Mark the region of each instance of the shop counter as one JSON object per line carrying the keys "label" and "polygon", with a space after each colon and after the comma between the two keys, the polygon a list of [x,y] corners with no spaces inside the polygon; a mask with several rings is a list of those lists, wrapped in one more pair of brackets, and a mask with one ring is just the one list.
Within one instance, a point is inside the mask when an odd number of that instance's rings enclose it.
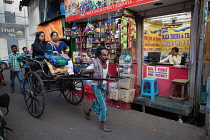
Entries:
{"label": "shop counter", "polygon": [[163,96],[167,96],[167,98],[170,94],[170,93],[172,86],[172,80],[177,79],[188,79],[188,67],[182,66],[175,66],[159,65],[155,65],[155,66],[144,64],[143,67],[143,78],[148,77],[156,77],[158,80],[159,95]]}

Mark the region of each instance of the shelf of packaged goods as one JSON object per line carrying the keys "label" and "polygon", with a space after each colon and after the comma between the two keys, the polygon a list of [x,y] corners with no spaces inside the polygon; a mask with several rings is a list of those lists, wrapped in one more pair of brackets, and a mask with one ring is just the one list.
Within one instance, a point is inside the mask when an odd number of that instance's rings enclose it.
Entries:
{"label": "shelf of packaged goods", "polygon": [[107,44],[118,43],[120,42],[106,42]]}
{"label": "shelf of packaged goods", "polygon": [[[130,66],[133,67],[136,63],[131,64]],[[124,65],[118,65],[119,67],[123,67]],[[125,64],[126,65],[126,64]]]}
{"label": "shelf of packaged goods", "polygon": [[[87,43],[87,41],[84,41],[81,43]],[[78,44],[82,42],[76,42],[76,44]]]}
{"label": "shelf of packaged goods", "polygon": [[98,42],[94,41],[91,43],[96,44],[100,44],[102,42]]}

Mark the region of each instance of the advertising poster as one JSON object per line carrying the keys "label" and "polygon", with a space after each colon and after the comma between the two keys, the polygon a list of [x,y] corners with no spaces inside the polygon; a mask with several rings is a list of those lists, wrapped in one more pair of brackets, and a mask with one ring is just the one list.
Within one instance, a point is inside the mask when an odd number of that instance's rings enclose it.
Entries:
{"label": "advertising poster", "polygon": [[169,79],[169,68],[167,67],[159,67],[151,66],[147,66],[147,77],[153,77],[161,79]]}
{"label": "advertising poster", "polygon": [[156,78],[163,79],[169,79],[169,68],[167,67],[156,67],[155,76]]}
{"label": "advertising poster", "polygon": [[182,22],[182,24],[181,25],[176,27],[172,26],[166,27],[166,25],[156,22],[145,19],[144,24],[144,39],[143,37],[144,42],[143,43],[145,52],[171,52],[171,50],[173,47],[177,47],[179,48],[179,52],[189,52],[190,48],[190,25],[190,21]]}
{"label": "advertising poster", "polygon": [[155,66],[147,66],[147,77],[155,77]]}
{"label": "advertising poster", "polygon": [[143,42],[144,48],[142,49],[146,52],[161,52],[162,40],[161,42],[162,37],[161,39],[161,34],[162,24],[155,22],[150,21],[148,20],[144,20],[144,33]]}
{"label": "advertising poster", "polygon": [[186,62],[189,62],[189,54],[188,56],[190,49],[190,40],[191,32],[190,21],[187,21],[177,22],[176,26],[172,26],[174,25],[170,23],[166,24],[163,24],[160,22],[151,21],[150,19],[145,19],[144,22],[143,48],[144,54],[144,62],[147,63],[148,61],[148,52],[161,52],[161,60],[170,55],[171,50],[174,46],[179,48],[179,54],[184,57],[186,58]]}
{"label": "advertising poster", "polygon": [[179,48],[179,52],[189,52],[190,48],[190,27],[190,21],[182,22],[182,24],[184,24],[178,27],[174,27],[168,28],[168,32],[162,32],[162,51],[165,51],[170,52],[173,47],[177,47]]}

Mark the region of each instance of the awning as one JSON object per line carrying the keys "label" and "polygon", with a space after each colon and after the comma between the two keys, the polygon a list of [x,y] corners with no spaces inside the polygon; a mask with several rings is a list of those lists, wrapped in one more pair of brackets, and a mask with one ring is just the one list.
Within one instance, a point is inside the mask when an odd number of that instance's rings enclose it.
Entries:
{"label": "awning", "polygon": [[60,39],[64,38],[63,37],[62,21],[62,19],[57,19],[59,20],[52,21],[46,24],[38,26],[38,31],[43,31],[45,34],[45,39],[46,41],[50,41],[51,39],[50,35],[52,31],[54,31],[58,32],[59,38]]}

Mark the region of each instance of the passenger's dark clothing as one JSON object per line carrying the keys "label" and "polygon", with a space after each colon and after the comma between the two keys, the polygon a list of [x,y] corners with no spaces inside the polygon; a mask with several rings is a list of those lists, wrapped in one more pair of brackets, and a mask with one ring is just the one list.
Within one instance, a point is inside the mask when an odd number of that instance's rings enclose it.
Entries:
{"label": "passenger's dark clothing", "polygon": [[[36,59],[40,59],[38,60],[45,63],[44,58],[45,53],[53,53],[53,51],[46,51],[45,48],[46,43],[36,42],[35,41],[33,45],[32,43],[33,52],[32,57]],[[43,67],[43,69],[46,75],[47,74],[48,76],[49,69],[47,65],[45,64]],[[43,83],[46,85],[46,89],[49,89],[50,87],[50,83],[51,82],[47,81]]]}
{"label": "passenger's dark clothing", "polygon": [[37,56],[44,56],[45,53],[53,53],[53,51],[46,51],[45,48],[45,43],[35,42],[32,44],[33,50],[33,52],[32,57],[35,58]]}

